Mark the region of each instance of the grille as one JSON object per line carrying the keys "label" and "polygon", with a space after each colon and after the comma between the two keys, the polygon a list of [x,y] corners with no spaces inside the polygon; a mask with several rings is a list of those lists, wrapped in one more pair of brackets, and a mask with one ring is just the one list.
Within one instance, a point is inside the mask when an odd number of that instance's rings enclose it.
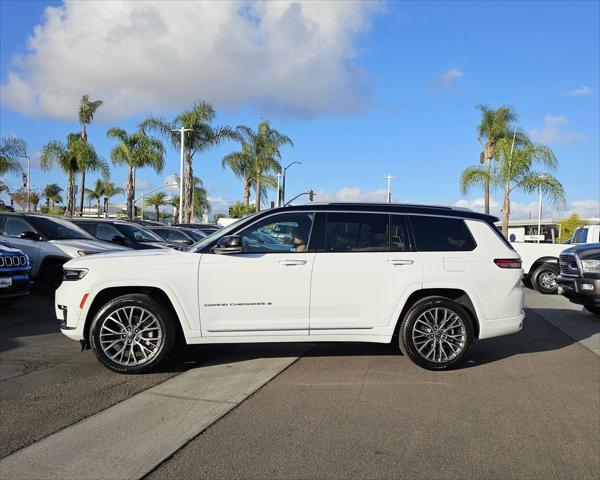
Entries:
{"label": "grille", "polygon": [[574,277],[580,276],[579,265],[578,267],[577,258],[573,255],[568,254],[564,254],[559,256],[559,261],[560,271],[561,275],[572,276],[576,276]]}
{"label": "grille", "polygon": [[14,256],[0,256],[0,268],[5,267],[14,267],[25,266],[28,264],[27,257],[23,255],[16,255]]}

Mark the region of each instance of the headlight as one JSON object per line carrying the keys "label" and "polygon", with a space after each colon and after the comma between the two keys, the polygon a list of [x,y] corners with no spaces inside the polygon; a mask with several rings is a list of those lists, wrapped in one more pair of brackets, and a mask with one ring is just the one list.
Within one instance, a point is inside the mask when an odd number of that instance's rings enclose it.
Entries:
{"label": "headlight", "polygon": [[88,269],[77,269],[63,268],[63,281],[73,281],[82,279],[88,273]]}
{"label": "headlight", "polygon": [[585,273],[600,273],[600,260],[581,260],[583,271]]}
{"label": "headlight", "polygon": [[96,251],[82,250],[78,250],[77,253],[81,256],[91,255],[97,253]]}

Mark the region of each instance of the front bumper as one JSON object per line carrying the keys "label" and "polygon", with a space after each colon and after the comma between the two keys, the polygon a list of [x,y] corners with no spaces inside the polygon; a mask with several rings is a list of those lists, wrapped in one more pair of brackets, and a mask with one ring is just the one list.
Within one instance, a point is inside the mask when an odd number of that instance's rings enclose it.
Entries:
{"label": "front bumper", "polygon": [[600,279],[576,278],[557,276],[558,292],[567,298],[570,302],[581,305],[600,306]]}
{"label": "front bumper", "polygon": [[[89,290],[90,285],[85,278],[77,281],[63,281],[61,285],[55,292],[55,314],[62,333],[73,340],[84,340],[84,323],[82,313],[82,301],[85,295]],[[87,307],[87,303],[91,299],[87,299],[85,305]]]}
{"label": "front bumper", "polygon": [[0,277],[5,278],[11,278],[11,286],[0,288],[0,299],[8,299],[23,296],[29,294],[30,283],[29,272],[29,268],[21,269],[14,271],[4,271],[0,272]]}

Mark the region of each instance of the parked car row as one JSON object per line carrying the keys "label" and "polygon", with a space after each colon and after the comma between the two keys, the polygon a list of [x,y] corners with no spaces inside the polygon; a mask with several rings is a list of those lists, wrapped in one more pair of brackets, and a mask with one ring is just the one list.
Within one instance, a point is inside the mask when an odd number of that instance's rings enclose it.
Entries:
{"label": "parked car row", "polygon": [[29,276],[30,266],[28,257],[21,251],[0,243],[0,309],[5,308],[11,305],[21,298],[29,293],[30,280]]}
{"label": "parked car row", "polygon": [[[184,227],[170,227],[157,223],[142,222],[147,225],[121,220],[82,218],[68,219],[43,215],[0,212],[0,243],[4,244],[4,248],[18,249],[27,259],[27,278],[31,277],[37,283],[49,290],[55,290],[63,280],[63,264],[73,258],[99,253],[127,250],[143,250],[161,248],[185,249],[207,236],[203,231]],[[2,280],[13,274],[15,266],[11,265],[10,273],[5,266],[0,273],[0,299],[6,296],[16,288],[20,288],[20,279]],[[22,275],[21,268],[18,275]]]}

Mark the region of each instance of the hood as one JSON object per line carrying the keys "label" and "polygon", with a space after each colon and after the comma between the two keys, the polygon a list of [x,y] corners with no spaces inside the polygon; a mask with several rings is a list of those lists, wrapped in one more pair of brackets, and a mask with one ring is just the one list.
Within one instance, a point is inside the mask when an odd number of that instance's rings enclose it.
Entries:
{"label": "hood", "polygon": [[600,243],[591,243],[589,244],[581,244],[567,249],[562,252],[565,253],[575,254],[581,259],[600,259]]}
{"label": "hood", "polygon": [[78,251],[82,250],[90,253],[88,254],[115,251],[130,251],[128,248],[110,243],[97,240],[79,239],[67,239],[65,240],[52,240],[48,241],[56,247],[72,257],[80,256]]}
{"label": "hood", "polygon": [[0,243],[0,255],[23,255],[22,251],[15,248],[10,247],[6,244]]}

